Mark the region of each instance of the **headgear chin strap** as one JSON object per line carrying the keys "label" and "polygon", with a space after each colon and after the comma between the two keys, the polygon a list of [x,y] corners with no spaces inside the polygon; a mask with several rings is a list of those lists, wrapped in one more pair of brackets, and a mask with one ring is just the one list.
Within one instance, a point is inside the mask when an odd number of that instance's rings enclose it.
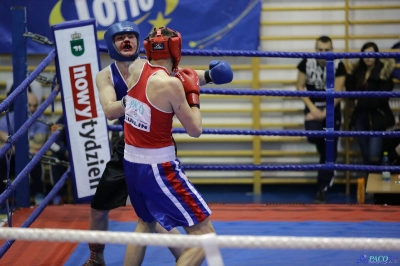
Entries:
{"label": "headgear chin strap", "polygon": [[[137,25],[131,22],[127,21],[123,21],[114,24],[109,27],[104,34],[104,38],[108,49],[109,55],[112,59],[119,61],[132,61],[136,59],[139,55],[139,47],[140,45],[139,40],[140,34],[139,29]],[[126,33],[135,35],[137,39],[137,49],[133,55],[129,57],[126,57],[120,54],[118,50],[115,46],[114,39],[116,35],[121,34],[128,34]]]}
{"label": "headgear chin strap", "polygon": [[[172,29],[166,28],[161,27],[161,28],[156,29],[147,36],[143,42],[147,57],[148,60],[166,59],[172,57],[173,59],[173,64],[172,71],[175,72],[178,70],[178,65],[180,61],[181,57],[181,53],[182,41],[180,33]],[[166,36],[161,33],[166,30],[173,33],[172,36]],[[156,35],[152,38],[151,36],[154,31],[156,31]]]}

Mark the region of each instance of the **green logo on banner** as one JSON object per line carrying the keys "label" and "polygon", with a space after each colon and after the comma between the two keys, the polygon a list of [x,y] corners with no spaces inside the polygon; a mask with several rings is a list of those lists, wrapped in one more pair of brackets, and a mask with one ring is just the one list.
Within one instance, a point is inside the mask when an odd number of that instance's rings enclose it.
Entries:
{"label": "green logo on banner", "polygon": [[71,51],[74,56],[81,56],[84,52],[84,43],[82,38],[81,40],[81,35],[82,34],[74,32],[76,33],[72,34],[71,35],[72,40],[70,41]]}

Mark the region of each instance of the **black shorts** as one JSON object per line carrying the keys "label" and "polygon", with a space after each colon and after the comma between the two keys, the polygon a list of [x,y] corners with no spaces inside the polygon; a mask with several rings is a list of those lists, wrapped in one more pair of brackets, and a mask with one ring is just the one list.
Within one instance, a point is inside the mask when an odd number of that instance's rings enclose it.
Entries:
{"label": "black shorts", "polygon": [[113,154],[110,160],[106,165],[105,169],[101,177],[99,184],[95,193],[91,204],[91,208],[99,210],[109,210],[117,208],[126,205],[128,194],[123,165],[124,148],[124,144],[125,146],[123,135],[116,144],[113,149]]}
{"label": "black shorts", "polygon": [[[116,144],[113,149],[113,154],[110,160],[106,165],[105,169],[102,175],[98,186],[95,193],[91,204],[91,208],[98,210],[111,210],[126,205],[128,194],[123,165],[124,149],[124,138],[122,135],[119,140]],[[172,138],[175,148],[175,154],[177,151],[177,147],[175,142],[173,138]]]}

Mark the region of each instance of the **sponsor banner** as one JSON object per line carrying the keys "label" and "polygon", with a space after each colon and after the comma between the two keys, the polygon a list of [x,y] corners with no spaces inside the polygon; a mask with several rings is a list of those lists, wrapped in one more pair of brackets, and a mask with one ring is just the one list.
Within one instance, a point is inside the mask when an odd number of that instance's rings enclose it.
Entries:
{"label": "sponsor banner", "polygon": [[[0,33],[2,37],[0,41],[0,54],[11,54],[11,26],[12,6],[25,6],[27,15],[27,31],[44,36],[52,41],[51,26],[67,21],[78,20],[87,20],[91,18],[96,20],[97,35],[101,46],[106,46],[103,39],[105,30],[114,23],[127,20],[138,24],[141,33],[140,44],[152,28],[168,27],[179,31],[183,37],[183,49],[194,49],[245,50],[257,50],[259,45],[259,37],[261,6],[261,0],[236,1],[228,0],[210,0],[204,1],[182,0],[123,0],[119,1],[113,0],[40,0],[40,2],[29,0],[0,0]],[[46,54],[51,51],[51,46],[35,42],[28,38],[28,54]]]}
{"label": "sponsor banner", "polygon": [[52,26],[58,59],[57,73],[61,80],[62,88],[62,94],[64,113],[67,123],[68,139],[70,159],[72,163],[75,202],[80,202],[88,200],[95,192],[106,164],[110,158],[110,149],[106,118],[99,102],[98,91],[95,82],[96,75],[99,71],[99,56],[97,47],[96,30],[95,21],[93,19],[85,21],[66,22]]}

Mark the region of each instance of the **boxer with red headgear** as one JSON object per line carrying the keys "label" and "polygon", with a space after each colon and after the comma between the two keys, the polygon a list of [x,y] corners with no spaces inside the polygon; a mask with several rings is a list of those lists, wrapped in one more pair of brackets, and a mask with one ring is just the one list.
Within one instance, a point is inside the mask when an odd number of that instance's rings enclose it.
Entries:
{"label": "boxer with red headgear", "polygon": [[178,67],[181,57],[182,40],[181,35],[179,32],[166,28],[161,27],[150,34],[145,38],[144,42],[144,46],[146,53],[148,61],[154,60],[172,58],[173,62],[172,71],[175,72],[178,70]]}
{"label": "boxer with red headgear", "polygon": [[[178,69],[181,53],[181,37],[178,32],[167,28],[159,28],[150,33],[143,43],[149,61],[137,60],[129,67],[130,76],[126,101],[124,134],[125,138],[124,165],[127,186],[132,205],[139,218],[135,232],[144,233],[152,233],[158,223],[168,230],[181,225],[188,234],[195,235],[216,233],[209,218],[211,211],[200,194],[189,181],[174,151],[174,147],[171,140],[172,122],[175,114],[189,135],[196,138],[202,134],[202,121],[199,105],[200,84],[205,84],[205,71],[197,71],[188,68]],[[177,261],[177,265],[200,265],[206,256],[201,248],[187,248]],[[140,265],[143,260],[146,247],[137,245],[128,245],[126,252],[124,265]],[[174,77],[169,74],[176,72]]]}

